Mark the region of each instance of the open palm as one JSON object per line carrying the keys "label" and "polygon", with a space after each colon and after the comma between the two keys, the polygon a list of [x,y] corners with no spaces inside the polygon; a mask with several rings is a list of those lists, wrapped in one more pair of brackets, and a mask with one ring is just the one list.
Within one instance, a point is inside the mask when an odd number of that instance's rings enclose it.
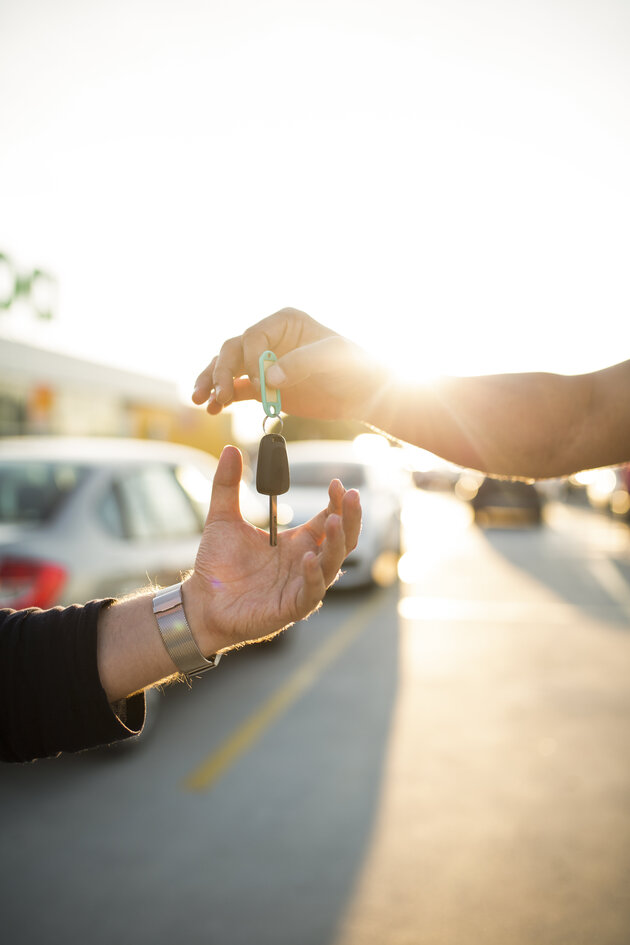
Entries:
{"label": "open palm", "polygon": [[305,617],[318,607],[327,589],[335,580],[344,559],[356,544],[360,528],[361,513],[358,494],[353,490],[347,492],[337,479],[330,484],[328,506],[306,524],[279,534],[277,546],[270,546],[268,534],[242,519],[239,506],[239,485],[242,472],[242,457],[236,447],[225,447],[214,479],[211,503],[191,580],[204,603],[204,621],[212,630],[218,643],[217,649],[224,649],[272,634]]}

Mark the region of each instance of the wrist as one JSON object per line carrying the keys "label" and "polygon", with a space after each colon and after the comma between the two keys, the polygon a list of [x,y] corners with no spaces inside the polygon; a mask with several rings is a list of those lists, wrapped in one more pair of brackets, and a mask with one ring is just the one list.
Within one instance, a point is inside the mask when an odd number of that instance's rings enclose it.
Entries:
{"label": "wrist", "polygon": [[402,392],[400,386],[394,382],[392,378],[374,369],[369,384],[364,386],[356,403],[352,419],[390,433],[395,423],[395,419],[401,400]]}
{"label": "wrist", "polygon": [[184,608],[182,589],[182,581],[158,591],[153,597],[152,606],[164,647],[174,665],[180,673],[189,678],[203,675],[217,665],[221,657],[217,652],[207,658],[202,652],[191,630]]}
{"label": "wrist", "polygon": [[352,342],[347,342],[343,354],[343,370],[334,377],[334,385],[330,385],[330,394],[336,396],[338,419],[370,424],[374,424],[376,415],[381,412],[381,405],[387,404],[388,398],[386,391],[392,384],[392,380],[383,369],[383,365]]}
{"label": "wrist", "polygon": [[219,652],[226,647],[226,643],[222,640],[209,611],[207,596],[193,572],[190,576],[182,582],[181,591],[184,610],[188,624],[194,639],[201,653],[207,658]]}

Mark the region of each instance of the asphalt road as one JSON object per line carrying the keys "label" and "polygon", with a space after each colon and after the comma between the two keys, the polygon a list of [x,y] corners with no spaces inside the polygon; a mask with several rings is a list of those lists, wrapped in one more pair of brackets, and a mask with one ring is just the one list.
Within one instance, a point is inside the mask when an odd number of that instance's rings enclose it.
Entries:
{"label": "asphalt road", "polygon": [[553,505],[542,529],[480,531],[471,525],[466,508],[448,497],[415,492],[406,508],[407,551],[400,564],[401,581],[371,592],[330,594],[322,610],[281,642],[233,653],[193,688],[173,687],[164,694],[147,740],[124,750],[107,750],[0,770],[1,845],[0,898],[2,939],[11,945],[127,943],[237,945],[628,945],[630,927],[630,531],[588,511]]}

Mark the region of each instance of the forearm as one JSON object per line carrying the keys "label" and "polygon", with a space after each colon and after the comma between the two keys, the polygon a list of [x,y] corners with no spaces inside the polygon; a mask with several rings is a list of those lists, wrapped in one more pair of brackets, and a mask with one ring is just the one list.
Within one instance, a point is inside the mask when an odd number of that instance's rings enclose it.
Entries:
{"label": "forearm", "polygon": [[[102,685],[111,703],[150,686],[171,681],[178,676],[177,668],[171,659],[162,640],[152,606],[155,589],[147,589],[137,594],[118,601],[101,612],[98,623],[98,644],[97,648],[98,670]],[[215,642],[210,631],[203,625],[197,602],[184,581],[183,590],[184,609],[191,632],[202,653],[210,655]]]}
{"label": "forearm", "polygon": [[41,610],[0,610],[0,760],[11,762],[25,762],[56,755],[64,751],[74,752],[119,740],[139,732],[143,726],[145,706],[142,695],[113,706],[104,693],[98,671],[98,625],[102,614],[109,606],[109,601],[93,601],[87,604]]}
{"label": "forearm", "polygon": [[[361,419],[401,440],[417,445],[461,466],[474,468],[491,474],[534,479],[568,475],[581,469],[624,462],[628,457],[628,439],[616,430],[607,405],[608,370],[594,374],[577,376],[536,373],[456,378],[445,378],[432,385],[391,385]],[[629,371],[618,365],[625,378]]]}

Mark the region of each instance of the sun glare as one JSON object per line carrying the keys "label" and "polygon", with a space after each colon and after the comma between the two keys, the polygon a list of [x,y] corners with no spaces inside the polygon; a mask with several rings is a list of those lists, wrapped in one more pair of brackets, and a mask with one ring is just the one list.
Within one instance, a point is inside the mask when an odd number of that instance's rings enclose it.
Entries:
{"label": "sun glare", "polygon": [[[61,284],[59,322],[37,329],[91,355],[98,326],[98,356],[128,367],[140,364],[159,375],[180,378],[186,391],[226,338],[285,305],[295,305],[362,344],[404,378],[540,369],[573,372],[611,364],[627,312],[628,126],[625,60],[612,48],[600,59],[588,36],[529,5],[511,15],[496,5],[496,30],[484,28],[464,2],[427,15],[423,5],[404,5],[407,12],[339,4],[339,16],[294,14],[272,25],[242,15],[238,28],[226,8],[200,9],[198,25],[177,44],[152,5],[139,0],[130,13],[146,38],[146,49],[122,46],[111,70],[116,35],[102,7],[64,29],[55,22],[55,6],[38,10],[41,46],[35,51],[29,16],[15,5],[14,22],[3,38],[0,72],[21,93],[10,113],[0,172],[12,185],[3,196],[3,221],[17,259],[53,269]],[[82,50],[89,82],[73,58]],[[104,27],[102,49],[94,41],[97,23]],[[39,53],[40,73],[30,68]]]}

